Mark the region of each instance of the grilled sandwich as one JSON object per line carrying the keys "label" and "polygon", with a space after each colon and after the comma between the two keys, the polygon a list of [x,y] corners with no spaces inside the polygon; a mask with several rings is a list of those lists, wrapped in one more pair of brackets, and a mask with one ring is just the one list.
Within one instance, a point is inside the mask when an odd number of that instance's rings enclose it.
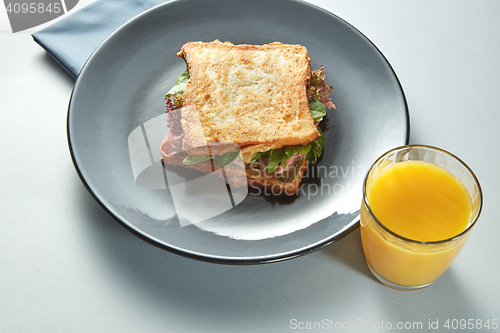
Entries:
{"label": "grilled sandwich", "polygon": [[[163,164],[183,166],[206,173],[212,172],[217,168],[224,167],[225,173],[231,185],[270,189],[272,193],[292,195],[297,193],[308,162],[314,164],[323,151],[324,139],[318,124],[326,113],[326,108],[335,107],[330,100],[331,87],[325,84],[323,67],[311,73],[310,59],[306,47],[276,43],[261,45],[234,45],[229,42],[222,43],[218,40],[210,43],[198,42],[186,43],[177,55],[185,60],[187,67],[174,86],[166,95],[169,132],[160,148]],[[231,166],[244,164],[244,173],[238,172],[238,168]]]}

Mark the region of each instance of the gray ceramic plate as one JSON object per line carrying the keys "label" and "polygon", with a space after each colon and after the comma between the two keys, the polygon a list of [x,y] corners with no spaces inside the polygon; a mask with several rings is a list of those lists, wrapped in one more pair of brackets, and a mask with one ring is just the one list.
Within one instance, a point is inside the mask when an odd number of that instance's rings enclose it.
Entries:
{"label": "gray ceramic plate", "polygon": [[[137,235],[157,246],[193,258],[215,262],[245,264],[271,262],[303,255],[338,240],[357,226],[361,197],[361,184],[366,170],[377,157],[391,148],[407,143],[409,135],[409,117],[404,94],[396,76],[386,59],[368,39],[353,27],[333,14],[301,1],[271,0],[226,1],[178,0],[156,7],[131,20],[110,36],[90,57],[75,84],[68,112],[68,138],[75,167],[88,190],[109,214]],[[185,62],[175,56],[184,43],[190,41],[212,41],[216,39],[235,43],[263,44],[276,41],[307,46],[313,68],[325,65],[328,84],[333,86],[332,98],[338,109],[329,112],[322,126],[327,141],[324,153],[316,166],[310,168],[298,196],[288,197],[251,193],[238,205],[200,223],[180,227],[171,192],[165,184],[157,147],[167,132],[164,120],[164,95],[185,68]]]}

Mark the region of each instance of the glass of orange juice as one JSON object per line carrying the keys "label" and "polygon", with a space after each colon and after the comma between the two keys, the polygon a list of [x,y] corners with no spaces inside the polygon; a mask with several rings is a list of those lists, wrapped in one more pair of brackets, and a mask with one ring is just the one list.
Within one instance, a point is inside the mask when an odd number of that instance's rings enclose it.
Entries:
{"label": "glass of orange juice", "polygon": [[482,206],[482,191],[477,178],[468,166],[458,158],[450,153],[435,147],[419,145],[409,145],[396,148],[386,153],[376,160],[366,174],[363,186],[363,199],[360,216],[360,229],[363,249],[368,266],[376,278],[384,284],[395,289],[408,291],[422,288],[428,286],[444,273],[457,256],[468,238],[480,214]]}

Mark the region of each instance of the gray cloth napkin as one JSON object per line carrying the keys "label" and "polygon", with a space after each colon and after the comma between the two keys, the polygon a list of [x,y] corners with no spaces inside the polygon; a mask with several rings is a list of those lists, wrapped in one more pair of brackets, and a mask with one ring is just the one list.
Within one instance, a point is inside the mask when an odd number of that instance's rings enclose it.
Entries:
{"label": "gray cloth napkin", "polygon": [[96,48],[114,31],[129,20],[141,13],[157,5],[167,2],[169,0],[99,0],[73,13],[53,24],[37,32],[32,35],[33,39],[45,49],[72,77],[76,78],[86,61]]}

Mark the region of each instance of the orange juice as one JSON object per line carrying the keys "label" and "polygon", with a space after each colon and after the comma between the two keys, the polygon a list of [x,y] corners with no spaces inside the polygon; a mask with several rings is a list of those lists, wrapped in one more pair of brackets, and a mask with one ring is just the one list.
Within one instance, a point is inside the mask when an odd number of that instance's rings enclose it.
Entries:
{"label": "orange juice", "polygon": [[407,161],[397,163],[382,171],[371,183],[367,190],[368,202],[373,213],[386,227],[395,233],[406,238],[421,241],[437,241],[446,239],[457,235],[467,228],[472,212],[472,205],[470,196],[462,183],[448,171],[436,165],[422,161]]}
{"label": "orange juice", "polygon": [[[409,160],[392,164],[370,173],[365,186],[365,198],[361,210],[361,233],[363,248],[368,265],[377,277],[399,286],[424,286],[433,282],[446,270],[456,257],[467,240],[469,233],[458,237],[473,221],[473,206],[470,194],[461,181],[445,169],[431,163],[415,160]],[[373,216],[381,223],[376,222]]]}

